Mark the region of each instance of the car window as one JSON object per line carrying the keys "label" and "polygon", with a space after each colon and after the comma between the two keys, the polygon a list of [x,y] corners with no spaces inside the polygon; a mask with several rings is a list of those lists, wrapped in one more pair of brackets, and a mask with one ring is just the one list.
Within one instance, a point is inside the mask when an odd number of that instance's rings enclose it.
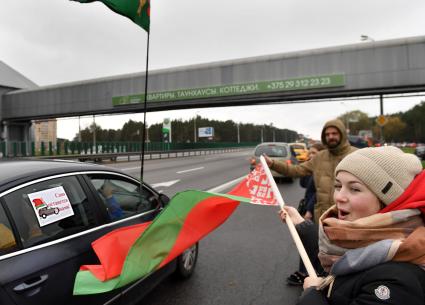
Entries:
{"label": "car window", "polygon": [[16,249],[17,244],[11,228],[10,222],[9,221],[2,206],[0,206],[0,255],[2,255],[11,252]]}
{"label": "car window", "polygon": [[287,150],[285,146],[271,145],[267,145],[257,147],[255,152],[255,156],[260,156],[263,154],[265,154],[270,157],[287,157],[288,153]]}
{"label": "car window", "polygon": [[296,145],[291,145],[294,149],[298,149],[305,150],[305,147],[301,145],[298,145],[294,144]]}
{"label": "car window", "polygon": [[10,212],[18,230],[20,237],[24,247],[28,247],[40,243],[49,241],[85,230],[92,227],[96,224],[94,213],[80,184],[77,178],[73,176],[57,178],[33,184],[15,191],[5,196],[4,198],[6,205]]}
{"label": "car window", "polygon": [[93,186],[97,191],[108,212],[109,217],[113,221],[121,219],[154,209],[158,206],[158,202],[155,198],[154,194],[147,189],[143,188],[140,194],[140,184],[113,176],[107,176],[89,175],[89,178]]}

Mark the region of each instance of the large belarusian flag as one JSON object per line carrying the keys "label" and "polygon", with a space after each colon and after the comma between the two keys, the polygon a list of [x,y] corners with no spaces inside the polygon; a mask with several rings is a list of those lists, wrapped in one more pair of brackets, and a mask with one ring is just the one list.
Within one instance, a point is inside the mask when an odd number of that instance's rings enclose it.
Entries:
{"label": "large belarusian flag", "polygon": [[150,0],[70,0],[75,1],[82,3],[88,3],[96,1],[99,1],[103,3],[115,12],[119,14],[129,18],[135,23],[140,26],[148,32],[150,27]]}
{"label": "large belarusian flag", "polygon": [[241,202],[269,205],[277,205],[277,204],[265,173],[260,164],[240,184],[227,194],[221,194],[192,190],[186,191],[176,194],[162,211],[152,222],[121,228],[113,231],[94,242],[92,246],[98,257],[101,265],[82,266],[77,274],[74,286],[74,295],[91,294],[105,292],[122,287],[152,273],[168,263],[224,222],[233,212]]}

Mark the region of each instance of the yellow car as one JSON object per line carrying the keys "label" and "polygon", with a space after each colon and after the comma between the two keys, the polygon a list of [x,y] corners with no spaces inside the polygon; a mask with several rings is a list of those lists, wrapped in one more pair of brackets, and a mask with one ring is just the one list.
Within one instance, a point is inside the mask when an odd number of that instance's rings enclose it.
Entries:
{"label": "yellow car", "polygon": [[305,143],[291,143],[289,144],[295,153],[296,155],[296,157],[299,162],[303,162],[307,160],[308,160],[308,150]]}

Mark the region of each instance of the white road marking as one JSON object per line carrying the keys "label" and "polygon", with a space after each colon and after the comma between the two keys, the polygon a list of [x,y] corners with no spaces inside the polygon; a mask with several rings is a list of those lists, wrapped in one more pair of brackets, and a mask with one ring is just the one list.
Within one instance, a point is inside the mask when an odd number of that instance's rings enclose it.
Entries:
{"label": "white road marking", "polygon": [[126,171],[138,169],[140,169],[140,166],[136,167],[124,168],[121,168],[121,170]]}
{"label": "white road marking", "polygon": [[206,191],[208,192],[219,193],[223,190],[228,188],[234,185],[235,185],[244,179],[247,175],[245,175],[243,176],[238,178],[221,185],[218,186],[209,190]]}
{"label": "white road marking", "polygon": [[179,171],[175,173],[179,174],[189,172],[198,170],[203,169],[205,168],[203,167],[199,167],[197,168],[196,168],[185,170]]}
{"label": "white road marking", "polygon": [[162,187],[169,187],[175,184],[181,180],[179,179],[175,180],[169,181],[166,182],[162,182],[153,184],[150,185],[154,188],[157,188],[161,186]]}
{"label": "white road marking", "polygon": [[222,159],[222,157],[207,157],[203,160],[215,160]]}

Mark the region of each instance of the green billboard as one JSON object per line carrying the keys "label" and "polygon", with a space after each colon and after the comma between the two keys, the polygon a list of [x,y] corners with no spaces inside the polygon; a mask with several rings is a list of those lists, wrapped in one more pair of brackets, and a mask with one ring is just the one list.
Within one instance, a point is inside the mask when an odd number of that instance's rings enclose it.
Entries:
{"label": "green billboard", "polygon": [[[148,93],[147,97],[147,101],[151,103],[155,102],[178,101],[183,100],[216,97],[222,97],[236,95],[240,95],[260,93],[266,93],[290,91],[327,88],[332,87],[340,87],[345,85],[345,80],[344,75],[339,74],[337,75],[331,75],[315,76],[282,80],[267,81],[228,85],[207,87],[182,89],[169,91],[155,92]],[[143,103],[145,98],[144,94],[138,94],[134,95],[112,97],[112,102],[113,106]]]}

